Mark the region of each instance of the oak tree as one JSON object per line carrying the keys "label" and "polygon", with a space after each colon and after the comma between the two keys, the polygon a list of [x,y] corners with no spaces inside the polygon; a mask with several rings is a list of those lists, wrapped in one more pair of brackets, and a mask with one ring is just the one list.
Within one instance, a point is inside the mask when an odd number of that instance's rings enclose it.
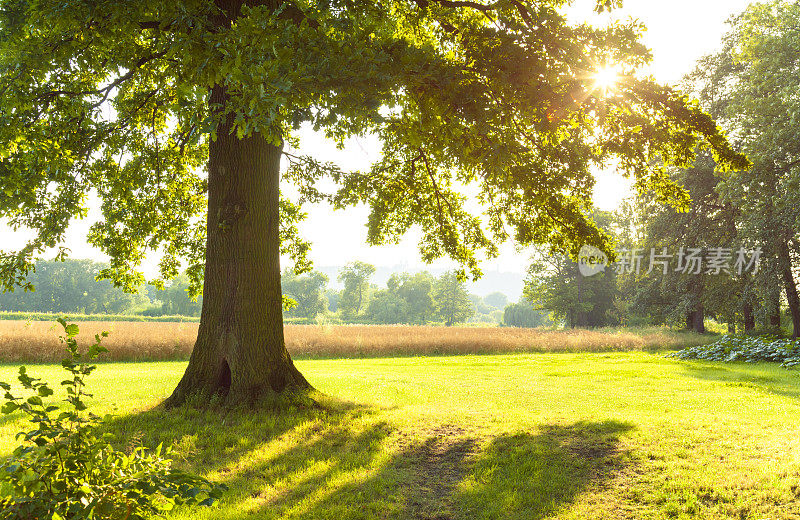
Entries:
{"label": "oak tree", "polygon": [[[687,197],[652,161],[688,166],[700,141],[708,145],[722,168],[745,167],[746,158],[734,153],[716,123],[682,93],[634,73],[651,55],[638,39],[642,28],[633,20],[601,28],[568,23],[555,0],[0,0],[0,213],[12,226],[32,229],[30,244],[0,256],[0,274],[6,289],[23,282],[34,259],[62,242],[68,223],[87,214],[87,204],[97,195],[102,215],[87,239],[112,259],[102,275],[130,289],[145,281],[139,266],[149,250],[161,252],[161,277],[170,279],[184,269],[204,296],[199,335],[186,372],[167,404],[179,404],[192,394],[226,393],[228,403],[255,401],[264,396],[307,389],[309,384],[292,363],[283,341],[279,263],[281,251],[294,257],[302,271],[307,244],[297,237],[295,223],[302,215],[299,203],[328,201],[339,209],[364,202],[372,209],[367,224],[370,244],[392,242],[414,225],[422,231],[420,247],[423,261],[448,256],[460,263],[463,274],[479,275],[479,258],[496,253],[498,243],[507,239],[575,251],[587,241],[610,252],[610,241],[589,218],[594,167],[612,163],[663,200],[681,205]],[[283,144],[296,144],[297,130],[305,123],[341,144],[351,135],[372,134],[383,143],[380,158],[366,171],[347,171],[308,155],[288,154]],[[596,81],[598,72],[613,64],[620,75],[613,89]],[[280,180],[296,187],[301,199],[291,201],[280,194]],[[619,0],[598,0],[597,10],[614,8]]]}

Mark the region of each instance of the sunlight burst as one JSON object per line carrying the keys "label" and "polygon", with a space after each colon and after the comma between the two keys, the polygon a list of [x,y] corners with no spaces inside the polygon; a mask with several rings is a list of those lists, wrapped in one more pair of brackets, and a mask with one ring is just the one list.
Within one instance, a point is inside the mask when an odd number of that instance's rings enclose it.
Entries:
{"label": "sunlight burst", "polygon": [[607,91],[615,87],[619,80],[619,68],[613,64],[609,66],[605,66],[599,69],[594,75],[594,88]]}

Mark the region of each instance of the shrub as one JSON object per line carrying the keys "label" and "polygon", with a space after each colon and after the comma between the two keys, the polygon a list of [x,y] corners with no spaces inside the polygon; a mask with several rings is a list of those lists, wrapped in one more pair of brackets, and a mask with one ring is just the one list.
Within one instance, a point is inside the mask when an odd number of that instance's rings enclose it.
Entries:
{"label": "shrub", "polygon": [[6,391],[2,413],[23,412],[34,428],[17,434],[24,441],[0,467],[0,519],[76,520],[81,519],[141,519],[170,509],[178,504],[210,505],[219,498],[224,488],[199,477],[171,468],[170,450],[159,447],[151,452],[139,446],[129,454],[114,449],[106,439],[98,437],[97,428],[101,423],[100,417],[88,412],[83,399],[91,395],[86,393],[84,380],[96,367],[87,363],[106,350],[100,343],[106,332],[95,336],[95,343],[82,355],[78,350],[77,340],[78,326],[60,319],[65,335],[60,338],[70,355],[61,364],[71,376],[61,382],[67,392],[66,407],[45,403],[44,399],[53,395],[54,391],[44,382],[28,375],[25,367],[20,367],[18,379],[22,387],[34,394],[26,399],[14,396],[8,383],[0,382],[0,388]]}
{"label": "shrub", "polygon": [[692,359],[713,361],[730,362],[738,361],[751,363],[762,362],[777,362],[787,368],[800,365],[800,342],[795,340],[781,339],[771,335],[757,336],[737,336],[725,335],[715,342],[705,345],[695,346],[667,355],[671,357],[682,359]]}

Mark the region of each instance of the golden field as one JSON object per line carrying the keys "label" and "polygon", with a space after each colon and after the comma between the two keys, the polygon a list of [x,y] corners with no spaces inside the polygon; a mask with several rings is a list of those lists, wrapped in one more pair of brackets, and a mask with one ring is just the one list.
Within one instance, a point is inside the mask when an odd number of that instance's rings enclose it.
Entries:
{"label": "golden field", "polygon": [[[528,352],[558,352],[675,349],[708,342],[711,338],[664,328],[622,330],[565,330],[459,327],[344,325],[286,325],[285,335],[288,349],[294,357],[367,357]],[[111,361],[132,361],[188,359],[197,334],[198,323],[154,322],[109,322],[87,321],[78,323],[80,328],[79,343],[84,346],[93,340],[94,335],[103,331],[111,333],[102,342],[110,350],[102,358]],[[64,356],[58,338],[62,332],[61,325],[52,322],[0,321],[0,362],[57,362]]]}

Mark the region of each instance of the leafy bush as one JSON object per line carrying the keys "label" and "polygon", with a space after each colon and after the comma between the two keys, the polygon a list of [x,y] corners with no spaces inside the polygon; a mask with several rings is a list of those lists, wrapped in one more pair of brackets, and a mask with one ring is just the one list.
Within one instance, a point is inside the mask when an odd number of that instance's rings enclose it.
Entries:
{"label": "leafy bush", "polygon": [[34,394],[25,399],[11,395],[11,384],[0,382],[6,401],[0,410],[4,414],[23,412],[35,428],[17,433],[24,441],[0,467],[0,519],[76,520],[81,519],[141,519],[170,509],[178,504],[210,505],[219,498],[225,488],[199,477],[171,468],[170,450],[159,447],[151,452],[139,446],[128,454],[116,450],[103,438],[98,437],[97,428],[102,420],[88,411],[83,399],[92,395],[86,393],[84,379],[97,367],[86,363],[107,350],[99,344],[104,334],[95,336],[96,342],[83,354],[79,353],[77,342],[78,326],[59,319],[65,333],[61,338],[69,354],[61,366],[72,375],[60,383],[66,388],[68,407],[46,404],[43,399],[55,393],[45,382],[29,376],[24,366],[20,367],[18,379],[22,387]]}
{"label": "leafy bush", "polygon": [[771,335],[757,336],[735,336],[725,335],[715,342],[705,345],[695,346],[667,355],[671,357],[682,359],[693,359],[713,361],[730,362],[738,361],[751,363],[762,362],[777,362],[787,368],[800,365],[800,342],[795,340],[781,339]]}

